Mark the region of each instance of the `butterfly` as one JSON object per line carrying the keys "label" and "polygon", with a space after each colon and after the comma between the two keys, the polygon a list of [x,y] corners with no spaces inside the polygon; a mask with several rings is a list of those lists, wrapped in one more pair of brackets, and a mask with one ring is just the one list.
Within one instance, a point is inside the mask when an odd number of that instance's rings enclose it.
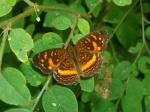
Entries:
{"label": "butterfly", "polygon": [[107,45],[108,35],[107,31],[103,31],[99,30],[101,31],[95,31],[85,36],[78,41],[75,45],[75,46],[68,45],[68,48],[66,49],[59,48],[49,49],[39,53],[35,55],[32,59],[33,65],[38,68],[45,74],[49,74],[53,73],[53,75],[56,81],[61,84],[65,85],[69,85],[75,83],[80,77],[80,76],[84,78],[86,77],[90,77],[97,73],[97,72],[100,68],[102,64],[102,57],[101,52],[102,52],[106,49]]}

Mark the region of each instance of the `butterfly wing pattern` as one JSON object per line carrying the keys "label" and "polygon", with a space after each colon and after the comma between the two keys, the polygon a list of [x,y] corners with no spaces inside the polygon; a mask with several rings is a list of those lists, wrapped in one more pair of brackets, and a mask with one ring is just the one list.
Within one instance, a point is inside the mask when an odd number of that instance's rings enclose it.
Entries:
{"label": "butterfly wing pattern", "polygon": [[65,58],[69,56],[68,52],[67,51],[67,50],[60,48],[54,48],[56,49],[51,49],[43,51],[35,55],[32,59],[33,65],[41,70],[44,74],[48,74],[52,73],[52,72],[56,66],[58,66]]}
{"label": "butterfly wing pattern", "polygon": [[104,51],[105,50],[107,46],[107,42],[108,36],[107,31],[97,31],[93,32],[87,35],[80,40],[76,43],[75,48],[76,49],[78,54],[77,57],[78,62],[81,66],[82,73],[81,74],[82,77],[89,77],[93,75],[98,71],[102,64],[102,56],[100,52]]}
{"label": "butterfly wing pattern", "polygon": [[92,76],[98,71],[102,64],[102,57],[100,52],[104,51],[105,50],[107,46],[107,42],[108,36],[107,31],[95,31],[85,36],[77,42],[75,46],[73,47],[69,45],[68,49],[67,50],[59,48],[51,49],[47,50],[35,55],[32,60],[33,64],[38,68],[45,74],[49,74],[53,71],[53,75],[56,81],[64,85],[69,85],[75,83],[80,77],[80,76],[84,77],[88,77]]}
{"label": "butterfly wing pattern", "polygon": [[81,52],[79,53],[78,54],[77,58],[79,65],[80,63],[81,69],[81,76],[84,77],[89,77],[93,75],[98,71],[102,64],[102,57],[100,53],[98,52]]}
{"label": "butterfly wing pattern", "polygon": [[59,67],[56,67],[55,71],[54,69],[53,75],[56,81],[64,85],[69,85],[74,83],[79,79],[79,75],[76,68],[75,67],[75,66],[73,62],[75,62],[70,58],[69,57],[65,59],[57,66]]}

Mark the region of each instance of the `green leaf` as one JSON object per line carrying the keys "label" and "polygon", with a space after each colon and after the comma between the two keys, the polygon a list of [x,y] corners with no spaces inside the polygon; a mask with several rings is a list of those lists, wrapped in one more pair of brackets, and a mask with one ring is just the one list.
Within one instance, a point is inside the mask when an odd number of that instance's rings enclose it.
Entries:
{"label": "green leaf", "polygon": [[35,25],[33,24],[31,24],[27,26],[25,30],[31,35],[33,35],[33,34],[35,30]]}
{"label": "green leaf", "polygon": [[150,27],[149,25],[146,29],[145,33],[147,38],[150,40]]}
{"label": "green leaf", "polygon": [[[72,24],[74,21],[74,15],[67,12],[57,11],[48,11],[46,14],[43,25],[45,27],[53,27],[52,22],[53,21],[57,18],[61,16],[63,16],[69,19],[71,22]],[[48,2],[49,2],[49,1],[48,0]],[[59,8],[60,8],[60,7],[59,6]]]}
{"label": "green leaf", "polygon": [[94,17],[97,17],[102,7],[101,6],[101,2],[98,0],[85,0],[85,2],[87,6],[89,9],[90,10],[92,10],[92,15],[93,13]]}
{"label": "green leaf", "polygon": [[107,51],[104,51],[103,54],[103,62],[106,63],[104,62],[109,63],[107,62],[111,61],[112,57],[111,53]]}
{"label": "green leaf", "polygon": [[1,85],[0,89],[0,93],[4,93],[0,95],[0,99],[4,102],[9,104],[14,105],[27,106],[29,102],[31,99],[30,93],[27,87],[26,86],[26,81],[24,77],[21,72],[14,68],[9,67],[5,68],[2,72],[2,75],[0,75],[0,85]]}
{"label": "green leaf", "polygon": [[110,37],[111,36],[113,32],[113,28],[109,26],[103,26],[102,25],[101,30],[106,30],[108,33],[108,37]]}
{"label": "green leaf", "polygon": [[144,95],[150,95],[150,77],[147,77],[142,80],[142,84],[144,89]]}
{"label": "green leaf", "polygon": [[[133,14],[132,18],[128,19],[130,18],[125,19],[127,20],[121,24],[116,33],[117,37],[117,38],[119,41],[123,46],[125,48],[128,50],[131,46],[135,46],[136,45],[141,34],[140,35],[140,30],[138,25],[139,24],[137,19],[136,21],[138,15],[133,13]],[[132,21],[134,20],[135,22]]]}
{"label": "green leaf", "polygon": [[[139,100],[134,96],[129,95],[125,95],[125,97],[124,95],[121,101],[121,103],[123,110],[123,112],[142,112],[142,107]],[[135,94],[136,94],[136,93],[135,92]]]}
{"label": "green leaf", "polygon": [[92,92],[94,89],[94,77],[90,77],[92,78],[82,79],[79,80],[79,81],[81,88],[81,90],[88,92]]}
{"label": "green leaf", "polygon": [[42,37],[42,39],[37,40],[34,45],[33,51],[36,53],[49,49],[56,48],[62,48],[63,44],[64,44],[62,39],[58,34],[51,32],[47,33],[45,33]]}
{"label": "green leaf", "polygon": [[150,72],[150,66],[149,68],[150,64],[150,58],[149,58],[145,56],[141,56],[138,61],[138,67],[141,72],[145,74],[149,74]]}
{"label": "green leaf", "polygon": [[0,9],[1,7],[0,12],[0,17],[1,17],[7,14],[11,11],[13,6],[16,4],[16,0],[1,0],[0,3]]}
{"label": "green leaf", "polygon": [[13,108],[15,109],[10,109],[3,112],[30,112],[32,111],[22,108]]}
{"label": "green leaf", "polygon": [[150,112],[150,99],[149,94],[147,97],[146,95],[144,99],[146,110],[145,112]]}
{"label": "green leaf", "polygon": [[85,36],[82,34],[77,34],[75,35],[74,36],[72,39],[73,44],[74,42],[74,45],[83,37]]}
{"label": "green leaf", "polygon": [[100,95],[96,95],[98,94],[94,91],[92,92],[82,92],[81,98],[82,102],[86,103],[89,102],[98,102],[100,100],[101,96]]}
{"label": "green leaf", "polygon": [[127,84],[126,90],[126,94],[128,94],[128,95],[136,97],[136,100],[137,98],[140,102],[142,100],[144,93],[144,89],[142,84],[140,80],[139,82],[139,80],[135,78],[131,78],[131,80],[130,78]]}
{"label": "green leaf", "polygon": [[85,110],[86,108],[84,103],[80,101],[78,101],[78,112],[87,112]]}
{"label": "green leaf", "polygon": [[90,112],[116,112],[117,110],[116,111],[116,106],[111,102],[110,101],[101,99],[100,101],[95,103],[92,108],[92,111]]}
{"label": "green leaf", "polygon": [[[9,53],[13,51],[11,49],[8,41],[6,41],[5,46],[4,53]],[[2,43],[2,36],[0,36],[0,43]],[[1,49],[1,45],[0,47]]]}
{"label": "green leaf", "polygon": [[121,93],[122,95],[123,89],[123,83],[118,79],[112,79],[112,81],[109,86],[109,92],[110,90],[109,97],[107,97],[111,100],[118,99],[116,98],[120,97]]}
{"label": "green leaf", "polygon": [[132,71],[133,71],[133,68],[130,62],[126,61],[123,61],[119,63],[116,67],[113,74],[113,78],[117,78],[121,80],[125,80],[126,79],[130,76]]}
{"label": "green leaf", "polygon": [[48,5],[54,6],[52,5],[57,4],[57,1],[53,0],[51,0],[51,2],[48,1],[50,0],[43,0],[43,5],[45,5],[50,6]]}
{"label": "green leaf", "polygon": [[71,22],[70,19],[66,18],[68,17],[62,16],[57,17],[55,20],[52,21],[53,28],[54,27],[59,30],[63,30],[67,29],[71,26]]}
{"label": "green leaf", "polygon": [[43,76],[38,72],[34,70],[32,65],[31,62],[31,61],[26,62],[28,63],[22,63],[20,67],[20,69],[21,71],[28,81],[29,84],[30,82],[30,85],[34,86],[38,87],[37,86],[41,85],[41,83],[47,78]]}
{"label": "green leaf", "polygon": [[36,42],[39,38],[40,40],[43,35],[42,33],[36,33],[33,38],[33,42],[34,40]]}
{"label": "green leaf", "polygon": [[21,18],[23,19],[18,20],[13,24],[13,28],[24,28],[25,26],[25,18]]}
{"label": "green leaf", "polygon": [[[116,23],[120,22],[120,21],[123,17],[124,16],[124,12],[122,8],[117,6],[113,4],[112,5],[109,10],[109,11],[106,15],[103,20],[106,22],[111,23]],[[117,13],[117,17],[116,15]]]}
{"label": "green leaf", "polygon": [[139,70],[137,66],[138,65],[133,65],[133,70],[131,76],[131,77],[135,77],[139,75]]}
{"label": "green leaf", "polygon": [[86,34],[90,33],[90,28],[89,24],[85,19],[79,18],[78,21],[78,25],[77,23],[79,30],[80,30],[82,34],[86,35]]}
{"label": "green leaf", "polygon": [[78,107],[75,95],[74,94],[71,90],[65,87],[59,86],[55,86],[57,85],[53,86],[52,86],[46,91],[45,92],[43,96],[42,101],[45,112],[78,112]]}
{"label": "green leaf", "polygon": [[132,54],[137,53],[141,50],[142,46],[142,43],[140,42],[138,42],[134,48],[133,46],[129,48],[128,52],[130,53],[134,53]]}
{"label": "green leaf", "polygon": [[49,0],[43,0],[43,5],[52,6],[53,6],[58,3],[56,2],[58,1],[52,0],[51,1],[50,3]]}
{"label": "green leaf", "polygon": [[[9,19],[13,16],[13,12],[12,11],[10,12],[6,15],[2,17],[0,17],[0,20],[1,22]],[[14,22],[14,24],[15,24],[15,23]]]}
{"label": "green leaf", "polygon": [[120,6],[131,5],[132,1],[133,0],[112,0],[116,5]]}
{"label": "green leaf", "polygon": [[17,57],[21,62],[27,62],[28,60],[27,52],[31,50],[33,47],[33,41],[30,35],[24,30],[20,28],[16,28],[18,29],[11,29],[9,37],[8,41],[9,40],[10,47]]}
{"label": "green leaf", "polygon": [[72,9],[79,12],[83,14],[86,14],[86,11],[84,7],[82,6],[84,5],[78,4],[74,4],[70,5],[71,8]]}
{"label": "green leaf", "polygon": [[148,2],[144,2],[142,3],[143,9],[143,13],[149,13],[150,11],[150,7],[149,9],[150,5]]}

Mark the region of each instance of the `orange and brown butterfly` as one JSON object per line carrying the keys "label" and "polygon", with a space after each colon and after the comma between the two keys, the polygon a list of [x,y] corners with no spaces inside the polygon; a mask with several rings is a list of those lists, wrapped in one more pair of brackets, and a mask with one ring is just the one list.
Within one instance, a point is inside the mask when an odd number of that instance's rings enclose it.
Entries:
{"label": "orange and brown butterfly", "polygon": [[37,54],[33,57],[32,61],[35,67],[39,68],[44,74],[51,74],[53,71],[53,75],[56,81],[64,85],[67,85],[75,83],[80,77],[80,76],[84,78],[84,77],[88,77],[92,76],[98,71],[102,64],[102,56],[100,52],[104,51],[106,49],[107,45],[108,36],[107,31],[95,31],[85,36],[76,43],[74,47],[70,45],[69,45],[67,49],[58,48],[50,49],[44,51]]}

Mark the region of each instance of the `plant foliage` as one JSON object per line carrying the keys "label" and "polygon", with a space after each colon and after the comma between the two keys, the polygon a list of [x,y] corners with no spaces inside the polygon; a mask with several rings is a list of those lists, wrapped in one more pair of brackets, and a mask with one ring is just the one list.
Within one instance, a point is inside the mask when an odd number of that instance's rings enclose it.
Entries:
{"label": "plant foliage", "polygon": [[[0,0],[0,29],[1,27],[0,43],[0,111],[9,112],[57,112],[135,112],[150,112],[150,21],[148,20],[150,13],[150,1],[146,0],[75,0],[31,0],[33,1],[25,0]],[[108,43],[107,50],[102,53],[103,57],[103,64],[97,75],[87,79],[81,79],[75,84],[67,86],[60,85],[53,79],[52,74],[48,75],[45,75],[39,70],[34,67],[31,61],[33,56],[41,51],[53,48],[67,48],[68,44],[74,44],[85,35],[96,30],[108,30]]]}

